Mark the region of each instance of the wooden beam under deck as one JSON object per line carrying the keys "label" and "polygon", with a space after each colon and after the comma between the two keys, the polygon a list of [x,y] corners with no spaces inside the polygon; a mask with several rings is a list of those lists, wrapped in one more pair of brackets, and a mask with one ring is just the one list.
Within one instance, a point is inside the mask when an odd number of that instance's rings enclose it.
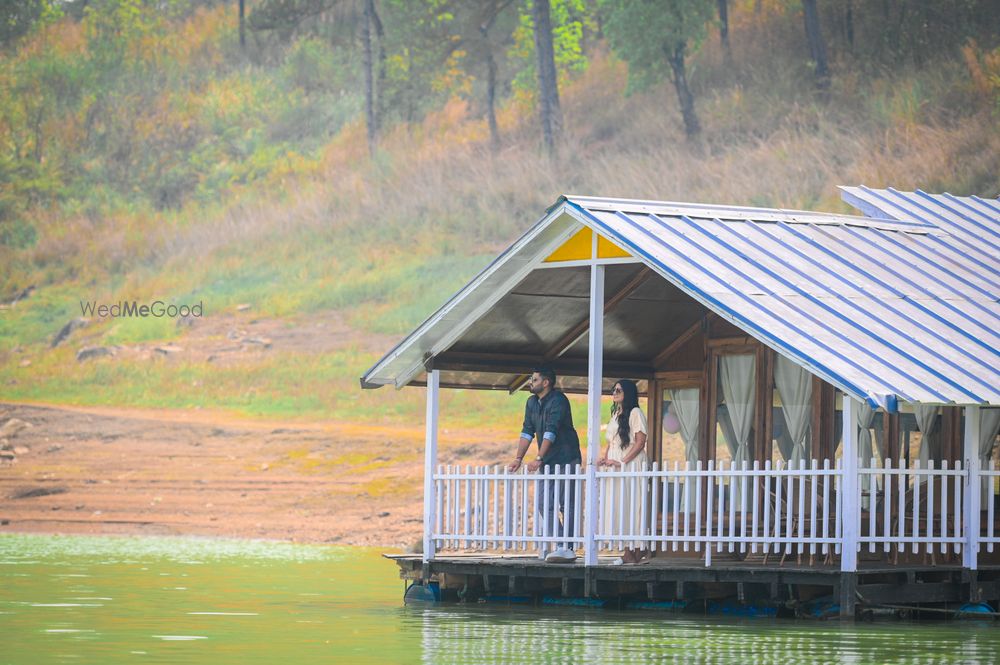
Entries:
{"label": "wooden beam under deck", "polygon": [[886,604],[912,606],[916,612],[922,604],[977,602],[979,598],[994,599],[1000,596],[1000,568],[983,569],[974,581],[960,566],[894,565],[870,561],[854,573],[842,573],[836,565],[764,564],[760,560],[720,561],[707,568],[700,559],[658,557],[641,566],[613,565],[611,557],[601,557],[596,566],[586,567],[579,561],[572,564],[546,563],[531,555],[497,555],[465,553],[441,556],[424,565],[419,555],[383,555],[399,566],[401,578],[419,583],[436,579],[447,593],[463,589],[467,601],[470,593],[530,596],[538,598],[555,595],[599,598],[603,600],[640,600],[681,599],[695,601],[726,598],[734,600],[743,598],[743,592],[752,585],[757,601],[785,607],[790,599],[808,599],[823,595],[825,586],[835,599],[843,586],[855,589],[859,610]]}

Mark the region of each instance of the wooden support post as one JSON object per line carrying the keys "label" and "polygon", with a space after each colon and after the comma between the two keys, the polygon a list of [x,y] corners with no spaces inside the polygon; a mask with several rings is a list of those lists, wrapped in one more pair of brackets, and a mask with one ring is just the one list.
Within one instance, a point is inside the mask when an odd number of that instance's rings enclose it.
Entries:
{"label": "wooden support post", "polygon": [[428,562],[434,559],[435,549],[433,537],[433,532],[436,522],[435,508],[436,502],[436,488],[433,476],[437,463],[440,371],[432,370],[428,373],[427,384],[425,451],[424,494],[424,510],[423,561]]}
{"label": "wooden support post", "polygon": [[840,618],[845,619],[855,619],[857,599],[856,595],[857,591],[857,576],[856,572],[842,572],[840,576],[839,591]]}
{"label": "wooden support post", "polygon": [[883,429],[886,442],[886,455],[888,459],[893,460],[894,464],[898,462],[901,458],[901,449],[899,419],[899,412],[893,413],[883,412]]}
{"label": "wooden support post", "polygon": [[981,423],[980,418],[980,408],[976,406],[966,406],[965,411],[964,461],[963,532],[964,537],[963,558],[963,566],[967,569],[974,571],[978,568],[978,559],[981,511],[981,490],[979,444]]}
{"label": "wooden support post", "polygon": [[648,381],[647,402],[647,413],[649,417],[648,425],[647,454],[650,462],[662,462],[663,438],[663,389],[660,381],[652,378]]}
{"label": "wooden support post", "polygon": [[814,375],[812,379],[811,416],[809,457],[821,460],[830,459],[832,464],[834,457],[821,445],[823,424],[823,402],[824,394],[823,387],[824,383],[822,379]]}
{"label": "wooden support post", "polygon": [[[860,514],[858,490],[858,463],[856,413],[859,406],[852,396],[844,393],[843,398],[842,470],[843,476],[841,487],[843,493],[842,506],[842,546],[841,569],[842,573],[854,573],[857,569],[857,560]],[[845,586],[842,579],[841,607],[842,615],[844,611],[844,602],[843,598]],[[853,600],[853,584],[850,595]]]}
{"label": "wooden support post", "polygon": [[598,485],[596,475],[597,462],[601,441],[601,403],[603,380],[603,314],[605,270],[604,265],[591,265],[590,312],[588,376],[588,447],[585,484],[584,549],[584,564],[589,567],[597,565],[597,543],[594,537],[597,529],[598,511]]}
{"label": "wooden support post", "polygon": [[774,394],[774,375],[775,355],[773,351],[766,347],[762,347],[761,352],[763,356],[761,373],[763,377],[762,394],[760,395],[762,416],[763,430],[761,434],[763,440],[759,458],[762,468],[765,461],[772,459],[773,453],[773,416]]}

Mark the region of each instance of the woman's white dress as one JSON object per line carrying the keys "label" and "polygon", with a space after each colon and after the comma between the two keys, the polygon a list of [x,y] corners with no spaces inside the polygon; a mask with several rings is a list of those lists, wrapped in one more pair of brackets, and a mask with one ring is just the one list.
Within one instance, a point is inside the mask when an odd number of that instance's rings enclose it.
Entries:
{"label": "woman's white dress", "polygon": [[[646,506],[647,484],[646,479],[613,477],[602,479],[601,487],[602,521],[600,533],[608,535],[638,535],[648,531],[644,526],[643,518],[648,510]],[[608,444],[608,458],[620,462],[635,440],[636,433],[641,432],[648,435],[646,417],[639,407],[634,407],[629,417],[630,441],[623,449],[619,435],[617,415],[612,417],[606,428],[606,440]],[[644,448],[639,454],[621,468],[614,466],[606,467],[602,470],[615,471],[621,470],[628,471],[640,470],[647,465],[647,453]],[[639,550],[643,547],[642,543],[629,541],[619,545],[610,541],[608,546],[612,549],[630,548]]]}

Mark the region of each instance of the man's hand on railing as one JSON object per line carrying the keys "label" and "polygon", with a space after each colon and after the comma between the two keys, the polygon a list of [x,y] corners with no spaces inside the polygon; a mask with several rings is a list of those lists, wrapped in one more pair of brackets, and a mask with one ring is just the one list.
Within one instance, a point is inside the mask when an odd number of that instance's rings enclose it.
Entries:
{"label": "man's hand on railing", "polygon": [[528,463],[527,467],[528,473],[535,473],[542,465],[541,459],[537,459]]}
{"label": "man's hand on railing", "polygon": [[515,460],[508,465],[507,468],[509,472],[514,473],[521,467],[522,461],[520,458],[515,458]]}

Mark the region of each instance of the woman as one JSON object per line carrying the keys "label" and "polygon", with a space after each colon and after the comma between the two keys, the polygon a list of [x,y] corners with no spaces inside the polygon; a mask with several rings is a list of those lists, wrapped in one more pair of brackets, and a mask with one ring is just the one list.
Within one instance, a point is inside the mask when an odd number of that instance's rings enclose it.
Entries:
{"label": "woman", "polygon": [[[620,470],[630,471],[643,469],[647,462],[645,447],[647,436],[647,421],[638,404],[638,391],[636,383],[623,378],[615,384],[612,394],[613,403],[611,417],[606,429],[606,447],[598,465],[615,471]],[[628,478],[606,478],[602,487],[604,525],[602,530],[607,533],[612,531],[625,535],[642,533],[640,518],[645,495],[646,482],[642,479]],[[645,553],[632,547],[626,547],[622,562],[627,563],[638,563]]]}

